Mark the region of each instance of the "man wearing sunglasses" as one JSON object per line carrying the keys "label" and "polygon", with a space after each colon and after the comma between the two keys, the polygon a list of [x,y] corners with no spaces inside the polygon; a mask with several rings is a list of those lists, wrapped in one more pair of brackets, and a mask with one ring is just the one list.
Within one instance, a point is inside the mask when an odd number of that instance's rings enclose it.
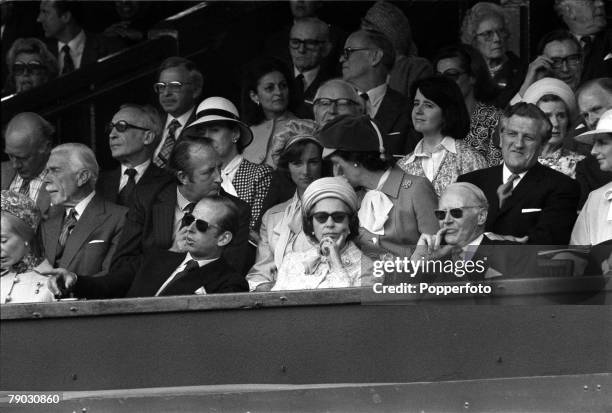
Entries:
{"label": "man wearing sunglasses", "polygon": [[159,103],[166,115],[163,128],[161,141],[157,144],[153,156],[153,163],[161,168],[167,168],[171,152],[185,127],[195,120],[196,116],[195,109],[198,100],[202,92],[203,84],[203,76],[192,61],[181,57],[168,57],[160,66],[158,73],[158,81],[153,85],[153,89],[158,96]]}
{"label": "man wearing sunglasses", "polygon": [[103,278],[83,277],[78,273],[61,270],[52,271],[48,286],[57,295],[64,295],[71,291],[79,298],[107,298],[140,297],[241,292],[248,291],[248,285],[243,277],[233,270],[222,256],[222,252],[232,241],[233,235],[237,230],[238,210],[229,199],[220,196],[204,197],[197,203],[192,214],[186,215],[183,219],[185,230],[181,241],[184,245],[184,252],[175,252],[166,250],[152,249],[146,252],[142,265],[133,277],[126,277],[119,273],[111,273]]}
{"label": "man wearing sunglasses", "polygon": [[13,117],[8,123],[5,134],[5,152],[10,160],[1,163],[1,190],[7,189],[27,195],[35,201],[44,217],[49,209],[50,199],[43,182],[46,175],[45,167],[51,150],[52,142],[52,136],[55,130],[51,124],[36,113],[24,112]]}
{"label": "man wearing sunglasses", "polygon": [[112,157],[120,163],[120,167],[110,170],[101,173],[96,186],[101,195],[110,201],[120,205],[131,206],[134,191],[137,187],[165,182],[171,179],[171,175],[151,162],[152,155],[155,147],[160,138],[162,126],[160,116],[154,107],[131,104],[126,104],[121,106],[107,126],[107,130]]}
{"label": "man wearing sunglasses", "polygon": [[517,277],[535,274],[535,254],[529,252],[528,248],[519,243],[495,240],[484,234],[489,205],[487,198],[481,189],[470,183],[462,182],[450,184],[445,190],[439,200],[439,209],[434,211],[441,228],[436,234],[422,234],[411,258],[413,262],[432,260],[444,261],[448,259],[455,261],[459,260],[474,263],[458,267],[444,279],[437,278],[443,274],[435,274],[436,278],[432,278],[433,273],[421,274],[426,282],[443,281],[456,281],[460,280],[477,281],[498,277]]}
{"label": "man wearing sunglasses", "polygon": [[539,245],[567,245],[573,225],[575,221],[580,190],[578,184],[572,179],[561,173],[540,164],[538,159],[543,147],[551,135],[552,125],[544,113],[536,105],[522,102],[506,108],[500,120],[500,129],[503,164],[462,175],[457,180],[474,184],[483,190],[489,202],[486,231],[496,234],[497,238]]}
{"label": "man wearing sunglasses", "polygon": [[347,38],[343,52],[340,58],[342,69],[343,78],[355,87],[365,102],[366,113],[375,120],[381,131],[386,149],[391,155],[402,155],[412,152],[417,142],[411,122],[411,108],[407,98],[387,85],[387,79],[395,61],[395,52],[391,41],[382,33],[371,30],[360,30],[353,33]]}

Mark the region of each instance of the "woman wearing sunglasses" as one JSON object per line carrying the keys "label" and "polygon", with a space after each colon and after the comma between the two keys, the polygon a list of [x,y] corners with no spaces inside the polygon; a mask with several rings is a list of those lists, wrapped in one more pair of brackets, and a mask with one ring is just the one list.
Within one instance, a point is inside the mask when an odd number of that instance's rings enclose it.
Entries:
{"label": "woman wearing sunglasses", "polygon": [[7,62],[8,74],[6,84],[2,94],[19,93],[33,89],[46,83],[58,76],[58,62],[43,42],[35,38],[19,38],[12,45],[7,55]]}
{"label": "woman wearing sunglasses", "polygon": [[488,167],[487,162],[483,156],[464,141],[469,129],[469,119],[466,107],[460,90],[456,83],[444,76],[435,76],[419,80],[415,84],[414,103],[412,113],[412,119],[416,131],[422,134],[423,138],[418,142],[413,152],[398,161],[398,166],[409,174],[425,177],[432,182],[436,193],[439,197],[448,185],[456,181],[459,176],[471,171]]}
{"label": "woman wearing sunglasses", "polygon": [[372,262],[357,247],[351,240],[359,234],[359,221],[357,215],[358,201],[356,193],[347,182],[339,178],[322,178],[309,185],[303,195],[302,204],[302,223],[304,232],[312,242],[310,248],[302,252],[292,252],[285,257],[272,290],[287,290],[329,288],[357,287],[371,284]]}

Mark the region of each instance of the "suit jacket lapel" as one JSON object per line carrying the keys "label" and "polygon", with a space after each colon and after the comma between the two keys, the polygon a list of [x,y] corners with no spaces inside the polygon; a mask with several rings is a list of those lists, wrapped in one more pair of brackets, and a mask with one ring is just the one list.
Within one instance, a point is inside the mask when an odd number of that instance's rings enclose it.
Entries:
{"label": "suit jacket lapel", "polygon": [[538,165],[534,165],[525,175],[513,190],[512,195],[505,201],[503,206],[500,211],[500,215],[514,208],[522,201],[528,198],[530,193],[537,191],[538,183],[540,180],[540,169]]}
{"label": "suit jacket lapel", "polygon": [[182,262],[185,259],[186,253],[176,253],[164,250],[160,250],[156,256],[156,259],[151,260],[151,265],[145,265],[141,271],[141,275],[146,278],[141,291],[137,292],[139,296],[154,296],[161,287]]}
{"label": "suit jacket lapel", "polygon": [[78,220],[74,229],[68,238],[61,260],[61,267],[68,267],[91,233],[97,229],[106,219],[104,204],[103,198],[96,194],[87,206],[82,215]]}
{"label": "suit jacket lapel", "polygon": [[392,126],[398,113],[399,107],[394,100],[389,88],[388,88],[377,112],[374,118],[380,127],[381,133],[385,134],[389,133]]}
{"label": "suit jacket lapel", "polygon": [[43,225],[45,229],[43,232],[43,244],[45,247],[45,254],[49,262],[53,265],[55,264],[55,258],[57,251],[57,247],[65,211],[63,207],[52,207],[49,211],[49,217]]}
{"label": "suit jacket lapel", "polygon": [[176,185],[168,185],[159,193],[158,198],[160,202],[154,204],[152,208],[152,222],[156,223],[153,225],[154,239],[158,240],[160,245],[171,245],[173,237],[174,227],[175,208],[177,203],[176,194]]}
{"label": "suit jacket lapel", "polygon": [[221,263],[222,258],[220,258],[202,267],[191,271],[184,276],[177,280],[173,280],[164,290],[161,295],[191,294],[193,293],[202,286],[210,293],[209,283],[220,275],[220,270],[224,267]]}
{"label": "suit jacket lapel", "polygon": [[493,168],[490,178],[485,180],[483,183],[484,188],[481,188],[485,194],[491,194],[491,197],[488,199],[489,203],[489,215],[487,218],[487,222],[494,222],[500,212],[499,205],[499,199],[497,193],[497,188],[502,184],[503,180],[503,167],[504,166],[500,165]]}

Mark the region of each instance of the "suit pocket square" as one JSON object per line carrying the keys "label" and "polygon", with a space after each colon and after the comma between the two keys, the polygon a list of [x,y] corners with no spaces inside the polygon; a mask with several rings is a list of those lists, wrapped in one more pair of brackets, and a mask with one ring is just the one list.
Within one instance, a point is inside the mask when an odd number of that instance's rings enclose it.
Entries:
{"label": "suit pocket square", "polygon": [[103,243],[106,241],[102,240],[93,240],[88,243],[89,244]]}
{"label": "suit pocket square", "polygon": [[195,291],[194,294],[199,295],[206,295],[207,293],[204,287],[201,287]]}
{"label": "suit pocket square", "polygon": [[540,208],[526,208],[521,210],[521,213],[527,213],[540,212],[543,210]]}
{"label": "suit pocket square", "polygon": [[399,135],[402,133],[398,131],[399,132],[391,132],[386,135]]}
{"label": "suit pocket square", "polygon": [[612,53],[608,53],[604,58],[603,60],[606,61],[612,59]]}

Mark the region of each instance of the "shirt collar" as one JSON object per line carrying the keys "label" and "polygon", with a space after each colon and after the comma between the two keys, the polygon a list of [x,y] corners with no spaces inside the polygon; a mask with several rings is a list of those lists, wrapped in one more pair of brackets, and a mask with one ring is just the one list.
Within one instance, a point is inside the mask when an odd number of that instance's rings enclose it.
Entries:
{"label": "shirt collar", "polygon": [[177,207],[181,212],[185,210],[184,209],[190,202],[183,196],[179,190],[179,189],[178,185],[176,190],[177,192]]}
{"label": "shirt collar", "polygon": [[83,51],[85,43],[86,38],[84,30],[81,30],[74,38],[67,43],[63,43],[58,41],[58,49],[61,53],[63,46],[67,44],[69,47],[71,52],[74,53],[79,54]]}
{"label": "shirt collar", "polygon": [[[503,162],[503,169],[502,182],[507,182],[510,177],[514,173],[509,170],[507,166]],[[519,179],[515,181],[514,187],[523,178],[528,171],[528,170],[521,173],[517,174],[519,177]]]}
{"label": "shirt collar", "polygon": [[301,72],[294,66],[294,77],[296,77],[301,73],[304,77],[304,89],[311,85],[314,80],[317,76],[320,69],[320,65],[310,70]]}
{"label": "shirt collar", "polygon": [[200,260],[193,258],[189,252],[187,252],[186,256],[181,265],[186,265],[190,260],[194,260],[198,263],[199,267],[202,267],[218,259],[218,256],[217,258],[207,259],[200,259]]}
{"label": "shirt collar", "polygon": [[381,102],[385,95],[387,90],[387,85],[386,83],[382,83],[382,84],[371,89],[366,92],[368,94],[369,100],[373,106],[376,106]]}
{"label": "shirt collar", "polygon": [[237,155],[231,160],[221,172],[222,174],[226,175],[230,175],[236,171],[239,167],[243,159],[243,155]]}
{"label": "shirt collar", "polygon": [[166,122],[165,129],[167,129],[170,123],[175,119],[180,123],[180,127],[183,128],[186,124],[191,116],[192,112],[195,110],[195,106],[194,106],[187,111],[181,115],[179,117],[175,118],[170,115],[168,117]]}
{"label": "shirt collar", "polygon": [[[461,249],[465,252],[469,247],[474,247],[474,246],[478,247],[482,242],[484,238],[484,234],[482,234],[473,240],[468,244]],[[471,249],[474,250],[476,249]]]}
{"label": "shirt collar", "polygon": [[76,211],[77,215],[77,219],[80,219],[84,211],[88,205],[95,195],[95,190],[88,195],[88,196],[84,198],[75,205],[74,210]]}
{"label": "shirt collar", "polygon": [[134,167],[130,168],[129,167],[122,164],[121,167],[121,176],[122,178],[126,170],[129,169],[135,169],[137,172],[135,179],[136,179],[142,176],[152,161],[149,159],[144,162]]}
{"label": "shirt collar", "polygon": [[[436,152],[442,151],[446,151],[454,153],[457,153],[455,139],[448,137],[444,137],[440,143],[434,148]],[[423,146],[423,138],[417,144],[415,148],[413,153],[408,157],[408,162],[414,162],[416,157],[431,157],[430,153],[424,151]]]}

